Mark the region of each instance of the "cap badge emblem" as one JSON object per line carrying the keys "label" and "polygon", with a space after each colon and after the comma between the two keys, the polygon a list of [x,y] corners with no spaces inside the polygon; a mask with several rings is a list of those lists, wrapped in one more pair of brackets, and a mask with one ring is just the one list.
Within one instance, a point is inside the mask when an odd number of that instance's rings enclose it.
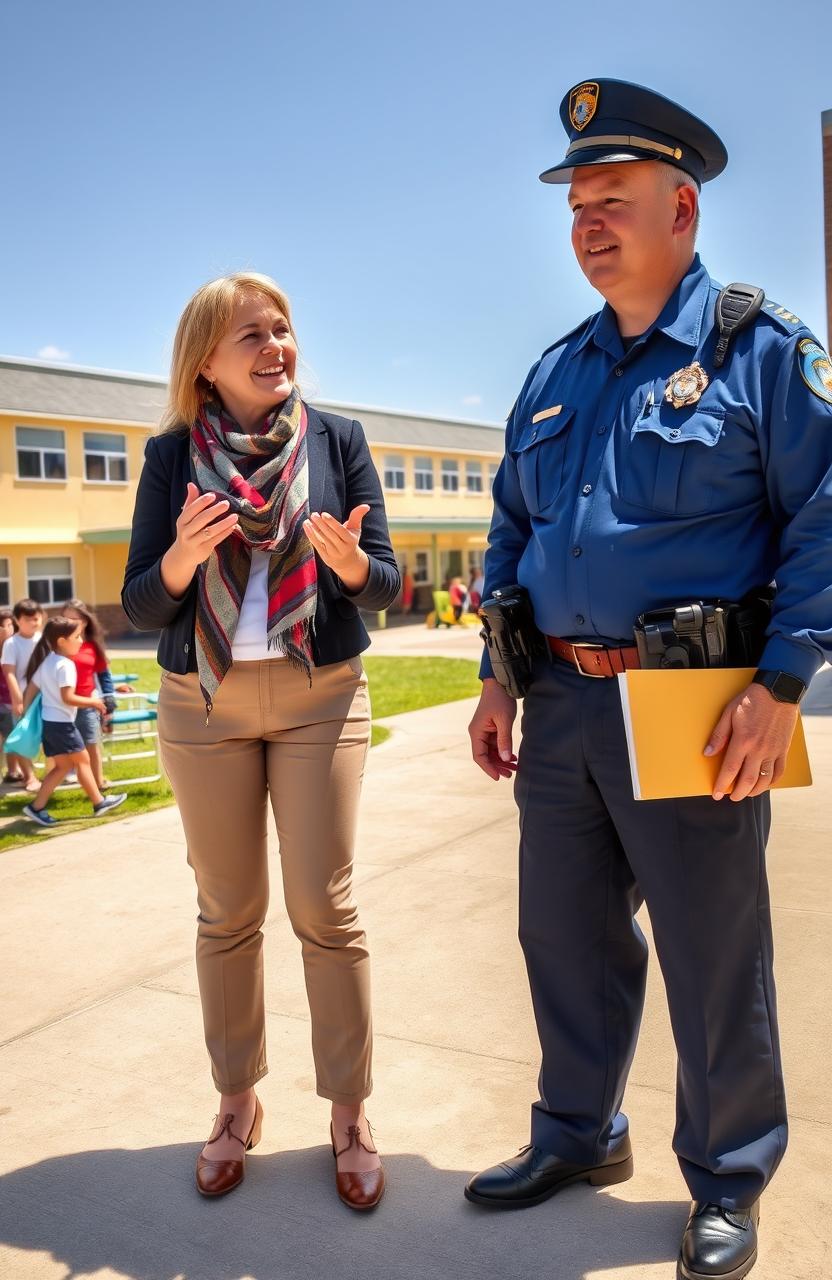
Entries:
{"label": "cap badge emblem", "polygon": [[801,376],[808,387],[818,397],[832,404],[832,362],[822,347],[814,339],[804,338],[798,344]]}
{"label": "cap badge emblem", "polygon": [[694,362],[671,375],[666,384],[664,395],[665,400],[676,408],[681,408],[696,403],[709,383],[709,379],[707,374],[698,362]]}
{"label": "cap badge emblem", "polygon": [[569,114],[572,125],[576,130],[581,131],[588,125],[596,113],[599,97],[599,85],[595,82],[585,82],[575,87],[570,93],[569,108]]}

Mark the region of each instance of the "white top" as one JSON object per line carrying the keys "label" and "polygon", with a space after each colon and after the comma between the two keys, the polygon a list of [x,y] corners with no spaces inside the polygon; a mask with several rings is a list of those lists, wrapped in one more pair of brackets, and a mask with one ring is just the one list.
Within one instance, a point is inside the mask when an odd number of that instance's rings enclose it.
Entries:
{"label": "white top", "polygon": [[73,659],[51,652],[34,674],[32,681],[42,692],[42,715],[44,721],[55,722],[75,722],[78,708],[64,703],[61,694],[61,689],[68,686],[74,691],[77,680],[77,671]]}
{"label": "white top", "polygon": [[253,661],[283,657],[267,647],[268,595],[268,575],[270,552],[252,551],[250,573],[231,650],[232,661]]}
{"label": "white top", "polygon": [[41,632],[37,630],[31,638],[24,638],[19,632],[8,638],[3,645],[0,657],[0,665],[14,665],[16,676],[21,693],[25,690],[26,684],[25,672],[34,649],[41,636]]}

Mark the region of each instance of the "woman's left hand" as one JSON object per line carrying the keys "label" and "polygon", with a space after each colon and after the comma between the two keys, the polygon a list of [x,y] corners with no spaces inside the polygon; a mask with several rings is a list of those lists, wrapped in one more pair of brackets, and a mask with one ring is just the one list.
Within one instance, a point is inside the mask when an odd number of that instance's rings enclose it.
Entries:
{"label": "woman's left hand", "polygon": [[365,586],[369,576],[369,558],[359,545],[362,521],[371,508],[363,503],[352,510],[346,522],[341,523],[328,513],[314,513],[304,524],[303,528],[313,548],[324,562],[341,580],[349,591],[359,591]]}

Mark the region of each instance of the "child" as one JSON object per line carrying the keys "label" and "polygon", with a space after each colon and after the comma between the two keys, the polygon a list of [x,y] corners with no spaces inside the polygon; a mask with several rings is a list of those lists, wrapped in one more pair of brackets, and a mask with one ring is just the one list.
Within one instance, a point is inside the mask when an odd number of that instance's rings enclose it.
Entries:
{"label": "child", "polygon": [[[26,680],[26,670],[35,646],[40,638],[42,613],[39,605],[32,598],[24,598],[16,603],[12,611],[16,632],[3,642],[0,664],[10,692],[12,714],[15,721],[22,715]],[[8,769],[14,781],[21,775],[26,791],[37,792],[39,788],[32,761],[24,757],[9,753]]]}
{"label": "child", "polygon": [[451,580],[449,587],[449,593],[450,601],[456,622],[460,620],[466,604],[468,596],[467,590],[464,585],[461,576],[454,576]]}
{"label": "child", "polygon": [[[0,760],[4,759],[2,749],[4,743],[13,726],[14,720],[11,703],[11,693],[5,676],[0,666]],[[14,634],[14,626],[12,614],[9,609],[3,608],[0,612],[0,650],[8,638]],[[9,763],[4,767],[3,784],[12,784],[22,782],[23,776],[17,767],[13,770]]]}
{"label": "child", "polygon": [[[82,625],[82,645],[73,660],[77,671],[76,694],[88,698],[95,694],[95,680],[97,675],[103,699],[109,715],[115,710],[114,688],[103,643],[103,631],[95,613],[78,598],[65,601],[60,615]],[[88,753],[94,778],[100,791],[111,784],[103,776],[101,719],[95,707],[79,707],[75,722]],[[130,692],[130,685],[120,685],[117,691]]]}
{"label": "child", "polygon": [[92,803],[94,816],[101,816],[122,804],[127,798],[126,792],[103,797],[92,773],[89,757],[75,723],[77,707],[92,707],[104,713],[106,706],[100,697],[80,697],[75,691],[77,673],[73,660],[83,644],[83,624],[60,616],[48,621],[31,657],[26,675],[28,683],[24,700],[24,710],[30,705],[39,689],[42,693],[43,749],[46,756],[52,758],[52,764],[32,802],[24,807],[23,813],[38,824],[49,827],[59,825],[45,808],[53,791],[73,768]]}

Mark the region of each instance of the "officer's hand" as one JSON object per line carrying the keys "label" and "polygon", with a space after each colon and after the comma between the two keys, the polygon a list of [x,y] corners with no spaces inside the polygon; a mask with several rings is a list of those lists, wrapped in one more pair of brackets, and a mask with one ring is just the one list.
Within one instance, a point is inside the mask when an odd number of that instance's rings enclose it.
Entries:
{"label": "officer's hand", "polygon": [[480,701],[469,727],[474,761],[493,780],[511,776],[517,766],[517,761],[512,749],[512,727],[517,709],[516,701],[508,695],[494,678],[484,678]]}
{"label": "officer's hand", "polygon": [[786,757],[798,716],[798,708],[791,704],[778,702],[763,685],[752,684],[726,706],[705,749],[705,755],[714,755],[725,749],[725,756],[714,787],[713,798],[719,801],[731,787],[730,799],[734,801],[761,794],[780,778],[785,768]]}

